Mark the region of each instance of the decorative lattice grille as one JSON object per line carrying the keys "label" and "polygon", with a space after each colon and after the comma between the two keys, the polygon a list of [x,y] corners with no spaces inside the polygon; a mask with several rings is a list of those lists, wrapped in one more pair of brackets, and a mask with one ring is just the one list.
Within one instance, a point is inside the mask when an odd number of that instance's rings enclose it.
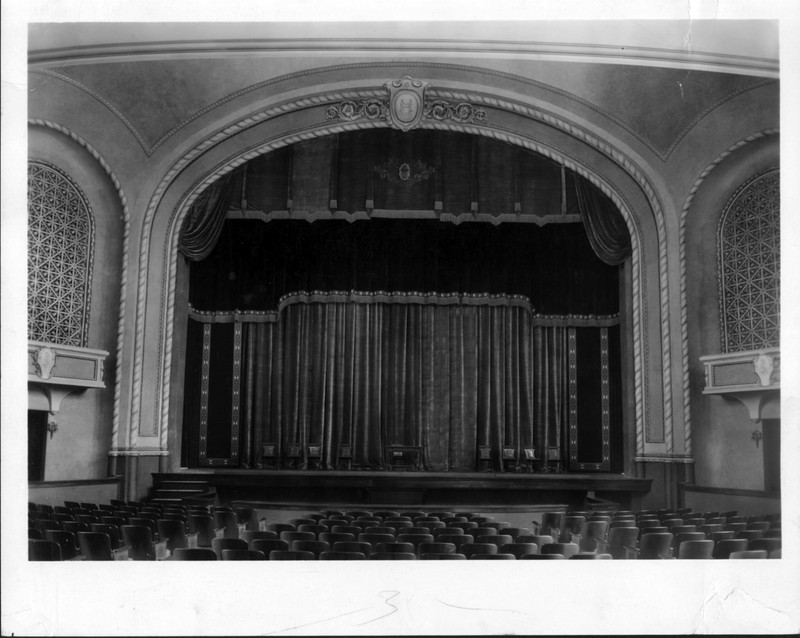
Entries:
{"label": "decorative lattice grille", "polygon": [[729,202],[720,222],[719,239],[722,339],[723,352],[734,352],[779,346],[780,331],[780,174],[778,170],[772,170],[757,177],[741,187]]}
{"label": "decorative lattice grille", "polygon": [[28,173],[28,339],[62,345],[87,346],[87,340],[93,248],[93,225],[92,214],[81,191],[67,175],[55,167],[42,162],[29,162]]}

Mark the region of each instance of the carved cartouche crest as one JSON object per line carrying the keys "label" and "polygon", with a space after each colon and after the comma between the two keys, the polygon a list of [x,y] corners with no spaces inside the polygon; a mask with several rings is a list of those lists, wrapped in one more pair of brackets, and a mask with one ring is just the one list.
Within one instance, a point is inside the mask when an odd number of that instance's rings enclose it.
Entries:
{"label": "carved cartouche crest", "polygon": [[38,376],[44,380],[50,379],[55,362],[56,356],[54,350],[48,347],[41,347],[32,353],[34,363]]}

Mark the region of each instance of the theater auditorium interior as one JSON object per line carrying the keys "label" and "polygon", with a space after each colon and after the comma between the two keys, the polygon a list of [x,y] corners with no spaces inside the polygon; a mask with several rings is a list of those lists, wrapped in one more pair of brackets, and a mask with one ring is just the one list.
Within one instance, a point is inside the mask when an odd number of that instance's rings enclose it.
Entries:
{"label": "theater auditorium interior", "polygon": [[[27,464],[28,570],[49,575],[58,561],[61,595],[70,596],[68,561],[158,561],[135,575],[172,582],[185,560],[251,562],[191,567],[205,582],[206,620],[231,579],[307,582],[309,566],[340,581],[397,573],[403,578],[482,579],[476,565],[553,605],[576,579],[574,605],[591,591],[586,581],[635,573],[620,588],[632,597],[642,585],[680,602],[672,576],[701,575],[700,593],[723,574],[778,580],[797,557],[781,527],[796,537],[797,515],[782,491],[797,442],[781,418],[781,93],[778,20],[527,22],[282,23],[30,23],[27,27],[26,99],[21,176],[28,209],[17,260],[28,327],[2,348],[25,362],[15,416]],[[377,560],[606,559],[612,564],[437,565],[439,571]],[[526,605],[519,590],[502,598],[453,598],[449,609]],[[4,540],[10,515],[24,540],[25,510],[4,500]],[[532,616],[485,625],[539,634]],[[297,627],[304,623],[275,609],[266,627]],[[382,618],[380,604],[338,601],[343,614],[369,605]],[[121,587],[126,569],[105,567],[102,577]],[[44,594],[35,603],[50,611],[57,603]],[[469,634],[463,612],[451,627]]]}

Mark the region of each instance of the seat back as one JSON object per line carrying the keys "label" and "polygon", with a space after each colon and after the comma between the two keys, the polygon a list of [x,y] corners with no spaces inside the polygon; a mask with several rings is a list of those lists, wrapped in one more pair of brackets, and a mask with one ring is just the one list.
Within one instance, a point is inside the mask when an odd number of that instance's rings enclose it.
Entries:
{"label": "seat back", "polygon": [[173,559],[179,561],[213,561],[218,560],[217,554],[210,548],[176,548],[173,554]]}
{"label": "seat back", "polygon": [[768,555],[766,550],[745,550],[743,551],[735,551],[730,554],[729,559],[766,559]]}
{"label": "seat back", "polygon": [[749,550],[766,550],[771,557],[771,553],[782,548],[782,542],[780,538],[766,538],[762,537],[751,540],[748,547]]}
{"label": "seat back", "polygon": [[469,559],[474,560],[516,560],[516,557],[512,554],[494,554],[478,553],[470,556]]}
{"label": "seat back", "polygon": [[349,552],[328,551],[320,553],[319,560],[365,560],[366,556],[362,553],[358,552]]}
{"label": "seat back", "polygon": [[725,559],[729,558],[730,554],[734,552],[743,551],[748,549],[748,543],[747,539],[739,539],[732,538],[728,539],[723,539],[716,542],[712,555],[716,559]]}
{"label": "seat back", "polygon": [[277,533],[272,531],[250,530],[246,530],[241,533],[241,539],[246,541],[249,545],[253,540],[260,539],[277,539],[278,537]]}
{"label": "seat back", "polygon": [[379,543],[392,542],[396,539],[393,534],[386,534],[372,533],[366,532],[358,535],[357,540],[361,542],[367,542],[374,546]]}
{"label": "seat back", "polygon": [[82,554],[85,560],[96,561],[114,560],[112,552],[111,542],[108,534],[97,532],[80,531],[77,534],[78,543]]}
{"label": "seat back", "polygon": [[413,553],[415,552],[415,548],[412,543],[402,542],[383,542],[376,544],[373,548],[375,552],[390,552]]}
{"label": "seat back", "polygon": [[[580,540],[580,545],[581,551],[590,552],[596,551],[598,547],[602,545],[606,542],[609,522],[604,520],[590,520],[586,522],[583,535]],[[629,528],[615,528],[618,529],[631,529]]]}
{"label": "seat back", "polygon": [[668,532],[662,532],[660,533],[647,533],[642,535],[639,542],[640,548],[638,559],[666,559],[670,558],[670,550],[673,537],[672,533]]}
{"label": "seat back", "polygon": [[331,547],[328,542],[313,540],[297,540],[292,542],[290,549],[293,551],[310,552],[314,554],[315,558],[318,558],[321,553],[325,551],[330,551]]}
{"label": "seat back", "polygon": [[[235,560],[233,561],[252,560],[266,560],[266,557],[264,553],[260,551],[245,549],[222,549],[222,560],[225,561]],[[235,541],[240,539],[231,539]]]}
{"label": "seat back", "polygon": [[296,531],[296,527],[294,525],[287,523],[269,523],[266,525],[267,531],[275,531],[279,536],[282,532],[289,531]]}
{"label": "seat back", "polygon": [[412,553],[398,552],[374,552],[369,555],[369,560],[416,560],[416,554]]}
{"label": "seat back", "polygon": [[121,528],[125,545],[129,547],[129,555],[132,560],[139,560],[152,561],[156,560],[156,550],[151,528],[144,525],[123,525]]}
{"label": "seat back", "polygon": [[269,554],[269,560],[274,561],[316,560],[316,557],[313,553],[304,551],[274,550]]}
{"label": "seat back", "polygon": [[236,513],[233,511],[224,510],[220,511],[218,510],[213,513],[215,525],[218,528],[224,529],[224,538],[233,539],[239,539],[239,534],[238,519]]}
{"label": "seat back", "polygon": [[544,554],[538,553],[540,554],[525,554],[519,557],[521,559],[560,559],[562,560],[566,558],[561,554]]}
{"label": "seat back", "polygon": [[314,533],[310,532],[289,531],[285,531],[280,533],[280,539],[285,541],[290,544],[296,540],[305,540],[312,541],[317,539]]}
{"label": "seat back", "polygon": [[544,545],[540,548],[540,552],[546,554],[552,553],[564,555],[567,559],[580,552],[578,543],[552,543]]}
{"label": "seat back", "polygon": [[458,553],[431,553],[427,552],[425,553],[421,553],[419,557],[422,560],[466,560],[466,556],[462,554]]}
{"label": "seat back", "polygon": [[80,552],[76,540],[75,533],[61,530],[43,530],[43,540],[55,542],[59,545],[61,552],[61,560],[70,560],[78,556]]}
{"label": "seat back", "polygon": [[45,540],[29,539],[28,546],[28,561],[62,561],[62,551],[59,543],[51,540]]}
{"label": "seat back", "polygon": [[166,547],[171,552],[175,549],[188,547],[188,538],[184,522],[177,519],[160,519],[156,520],[159,538],[166,542]]}
{"label": "seat back", "polygon": [[342,533],[324,532],[319,535],[318,540],[328,542],[332,547],[334,543],[339,542],[354,541],[356,540],[355,535],[347,533]]}
{"label": "seat back", "polygon": [[338,552],[350,552],[361,553],[368,557],[372,553],[373,549],[370,543],[354,541],[338,541],[333,544],[332,550]]}
{"label": "seat back", "polygon": [[711,540],[683,540],[678,547],[678,559],[711,559],[714,548],[714,542]]}
{"label": "seat back", "polygon": [[420,543],[417,549],[418,554],[429,553],[443,554],[456,552],[456,547],[454,544],[445,542],[423,542],[425,543]]}
{"label": "seat back", "polygon": [[245,540],[236,538],[224,538],[216,538],[212,539],[212,549],[217,555],[219,560],[222,560],[222,552],[227,549],[245,550],[249,549],[248,543]]}
{"label": "seat back", "polygon": [[505,554],[513,554],[517,559],[526,554],[534,554],[539,552],[539,549],[537,545],[533,543],[508,543],[498,548],[498,553]]}
{"label": "seat back", "polygon": [[473,555],[496,554],[498,550],[497,546],[493,544],[479,543],[470,543],[462,545],[459,549],[459,553],[464,554],[467,558],[471,558]]}
{"label": "seat back", "polygon": [[277,539],[262,539],[256,538],[249,542],[249,549],[263,552],[268,559],[271,551],[279,550],[283,550],[285,551],[289,549],[289,543],[283,540]]}
{"label": "seat back", "polygon": [[636,557],[637,542],[639,531],[637,527],[627,528],[622,526],[617,528],[611,528],[608,533],[607,542],[603,551],[611,554],[614,559],[632,559]]}

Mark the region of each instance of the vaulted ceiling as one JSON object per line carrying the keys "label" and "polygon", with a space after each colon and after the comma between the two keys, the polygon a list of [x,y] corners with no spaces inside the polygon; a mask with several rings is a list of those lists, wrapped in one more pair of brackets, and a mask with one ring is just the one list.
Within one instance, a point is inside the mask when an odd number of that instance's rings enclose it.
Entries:
{"label": "vaulted ceiling", "polygon": [[520,82],[531,95],[544,95],[548,101],[589,110],[628,131],[664,160],[682,137],[708,113],[730,99],[769,83],[778,90],[777,24],[773,22],[663,22],[622,21],[565,23],[461,23],[335,24],[122,24],[31,24],[29,30],[30,91],[54,80],[70,83],[102,103],[127,125],[147,152],[200,115],[283,78],[316,73],[358,63],[365,65],[365,77],[386,78],[401,76],[404,69],[420,76],[475,72]]}

